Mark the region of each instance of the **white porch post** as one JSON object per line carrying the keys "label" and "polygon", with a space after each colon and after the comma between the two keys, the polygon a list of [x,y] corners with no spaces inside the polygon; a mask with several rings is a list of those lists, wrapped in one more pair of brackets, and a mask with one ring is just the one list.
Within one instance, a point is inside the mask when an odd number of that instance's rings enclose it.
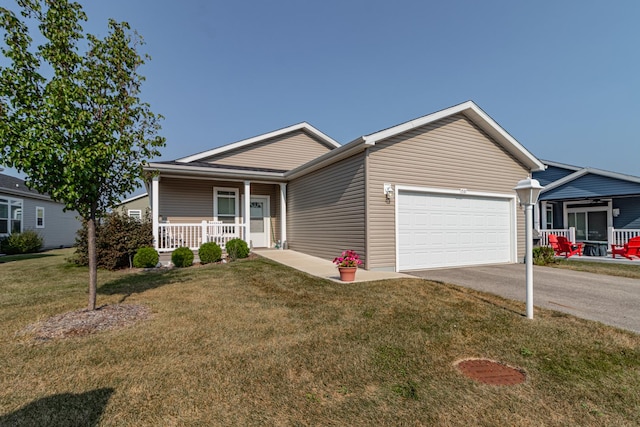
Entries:
{"label": "white porch post", "polygon": [[539,217],[540,215],[539,221],[541,218],[541,227],[538,229],[547,229],[547,221],[546,217],[547,213],[547,202],[543,200],[540,204],[540,208]]}
{"label": "white porch post", "polygon": [[151,197],[152,207],[152,220],[153,234],[154,246],[157,251],[159,248],[159,185],[160,177],[155,175],[152,179]]}
{"label": "white porch post", "polygon": [[[541,218],[543,210],[540,209],[540,203],[536,203],[533,208],[533,229],[540,231],[541,227]],[[543,205],[546,202],[542,202]]]}
{"label": "white porch post", "polygon": [[250,181],[244,181],[244,213],[245,235],[245,240],[250,249],[251,247],[250,222],[250,197],[251,199],[250,190]]}
{"label": "white porch post", "polygon": [[286,196],[287,184],[285,183],[280,183],[280,196],[281,232],[281,240],[280,249],[283,249],[287,238],[286,232],[287,222]]}

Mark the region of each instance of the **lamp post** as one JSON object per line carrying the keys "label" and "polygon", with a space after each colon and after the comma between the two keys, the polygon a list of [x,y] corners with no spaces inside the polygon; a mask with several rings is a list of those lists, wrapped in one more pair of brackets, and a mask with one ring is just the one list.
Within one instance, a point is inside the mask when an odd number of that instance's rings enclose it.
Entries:
{"label": "lamp post", "polygon": [[533,248],[532,235],[533,222],[532,219],[533,207],[537,202],[540,193],[543,188],[536,179],[528,178],[518,182],[515,188],[520,204],[524,206],[525,210],[525,253],[526,275],[526,314],[528,319],[533,319],[533,271],[532,252]]}

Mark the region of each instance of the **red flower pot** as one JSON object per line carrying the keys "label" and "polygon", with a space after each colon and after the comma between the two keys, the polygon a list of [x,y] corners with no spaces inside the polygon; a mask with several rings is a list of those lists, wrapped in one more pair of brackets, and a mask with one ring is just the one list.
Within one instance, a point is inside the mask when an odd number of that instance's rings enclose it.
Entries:
{"label": "red flower pot", "polygon": [[340,280],[346,282],[351,282],[355,280],[355,276],[357,269],[357,267],[338,267],[340,274]]}

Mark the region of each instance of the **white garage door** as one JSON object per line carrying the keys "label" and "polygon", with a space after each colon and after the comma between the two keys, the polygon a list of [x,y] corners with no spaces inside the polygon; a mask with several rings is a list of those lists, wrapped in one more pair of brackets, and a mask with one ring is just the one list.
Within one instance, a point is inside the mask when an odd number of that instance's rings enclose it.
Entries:
{"label": "white garage door", "polygon": [[398,198],[398,240],[399,270],[407,270],[510,262],[513,243],[513,230],[512,199],[430,193],[407,191],[400,191]]}

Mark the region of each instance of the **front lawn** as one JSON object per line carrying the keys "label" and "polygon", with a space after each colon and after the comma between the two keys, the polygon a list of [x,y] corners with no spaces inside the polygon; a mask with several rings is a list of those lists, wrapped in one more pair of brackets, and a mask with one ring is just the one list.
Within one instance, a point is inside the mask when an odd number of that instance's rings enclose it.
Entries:
{"label": "front lawn", "polygon": [[[536,309],[536,320],[523,318],[524,304],[461,288],[415,279],[346,284],[317,279],[264,259],[157,272],[100,272],[98,303],[148,306],[152,316],[132,325],[84,336],[38,341],[24,329],[38,321],[86,306],[87,270],[64,263],[70,251],[53,251],[51,256],[0,263],[0,425],[186,426],[197,425],[447,425],[457,426],[496,425],[640,425],[640,336],[557,312]],[[485,357],[524,369],[527,382],[516,386],[490,386],[471,381],[459,373],[453,363],[470,357]]]}
{"label": "front lawn", "polygon": [[640,261],[635,261],[632,263],[614,263],[590,261],[575,260],[569,259],[557,259],[555,263],[547,265],[551,267],[567,269],[607,275],[631,278],[640,279]]}

